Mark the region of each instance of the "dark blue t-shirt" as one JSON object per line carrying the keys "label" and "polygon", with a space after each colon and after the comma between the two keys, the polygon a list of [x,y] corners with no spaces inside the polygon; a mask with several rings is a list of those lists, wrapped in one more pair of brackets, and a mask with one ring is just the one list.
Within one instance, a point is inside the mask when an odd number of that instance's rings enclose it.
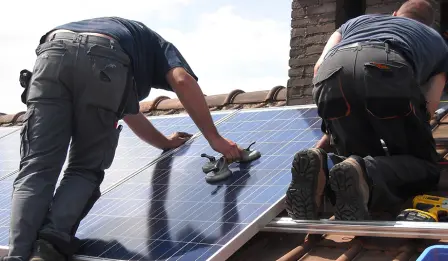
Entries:
{"label": "dark blue t-shirt", "polygon": [[332,49],[358,42],[385,42],[390,43],[391,47],[402,53],[412,65],[416,74],[416,77],[420,84],[426,83],[430,77],[442,72],[448,73],[448,47],[441,34],[432,28],[415,20],[403,17],[398,17],[389,15],[373,14],[359,16],[349,20],[338,29],[342,36],[341,42]]}
{"label": "dark blue t-shirt", "polygon": [[183,67],[197,80],[199,80],[179,51],[173,44],[165,40],[158,34],[140,22],[117,17],[102,17],[74,22],[59,26],[53,29],[64,29],[76,32],[85,32],[105,34],[116,39],[131,59],[138,95],[140,101],[146,98],[149,94],[151,87],[173,91],[165,78],[167,72],[173,68],[178,67]]}

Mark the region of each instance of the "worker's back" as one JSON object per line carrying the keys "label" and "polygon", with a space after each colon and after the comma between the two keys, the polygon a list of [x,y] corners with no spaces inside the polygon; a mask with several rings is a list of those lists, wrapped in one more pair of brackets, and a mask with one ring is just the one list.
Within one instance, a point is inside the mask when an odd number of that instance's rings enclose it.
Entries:
{"label": "worker's back", "polygon": [[86,32],[104,34],[112,37],[118,41],[120,45],[131,58],[138,96],[139,100],[146,98],[149,94],[151,87],[160,88],[171,91],[171,88],[166,81],[165,76],[166,72],[173,67],[183,65],[193,77],[197,78],[180,53],[174,45],[164,39],[158,34],[140,22],[118,17],[103,17],[73,22],[56,27],[55,29],[63,29],[75,32]]}
{"label": "worker's back", "polygon": [[424,24],[410,18],[385,15],[372,14],[370,15],[364,15],[350,20],[340,27],[339,31],[342,35],[342,39],[340,43],[333,48],[352,44],[358,42],[387,42],[396,50],[401,52],[413,66],[415,71],[415,75],[420,84],[424,83],[432,76],[441,72],[448,70],[448,68],[443,68],[448,58],[448,47],[440,34],[432,28]]}

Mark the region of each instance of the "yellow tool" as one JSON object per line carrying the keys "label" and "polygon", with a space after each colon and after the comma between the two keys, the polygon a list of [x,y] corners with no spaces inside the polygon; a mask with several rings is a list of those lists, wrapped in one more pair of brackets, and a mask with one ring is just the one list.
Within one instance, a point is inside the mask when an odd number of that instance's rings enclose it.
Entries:
{"label": "yellow tool", "polygon": [[418,221],[427,222],[438,222],[438,217],[435,215],[431,213],[416,209],[405,209],[398,215],[396,219],[399,221],[412,221],[416,222]]}
{"label": "yellow tool", "polygon": [[428,212],[435,216],[436,216],[439,221],[448,221],[448,198],[441,197],[437,196],[427,195],[420,195],[413,198],[413,208],[419,210],[426,212]]}

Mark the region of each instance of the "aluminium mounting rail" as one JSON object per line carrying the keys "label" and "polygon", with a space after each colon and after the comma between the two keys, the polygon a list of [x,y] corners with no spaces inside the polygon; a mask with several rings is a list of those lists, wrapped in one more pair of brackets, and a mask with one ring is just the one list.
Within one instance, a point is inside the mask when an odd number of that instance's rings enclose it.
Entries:
{"label": "aluminium mounting rail", "polygon": [[432,222],[420,222],[398,221],[341,221],[319,220],[295,220],[285,217],[280,218],[276,218],[267,225],[260,231],[271,232],[295,233],[326,234],[358,236],[379,237],[406,238],[448,240],[448,223]]}

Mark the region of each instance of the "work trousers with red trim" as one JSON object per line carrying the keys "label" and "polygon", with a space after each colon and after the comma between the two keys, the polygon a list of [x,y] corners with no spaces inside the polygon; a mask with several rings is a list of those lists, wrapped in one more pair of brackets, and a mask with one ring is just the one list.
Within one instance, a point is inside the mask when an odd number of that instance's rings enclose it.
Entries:
{"label": "work trousers with red trim", "polygon": [[412,196],[433,189],[439,181],[440,172],[437,166],[438,155],[429,123],[429,115],[426,109],[426,102],[414,73],[413,68],[401,53],[392,48],[387,44],[360,43],[336,49],[329,53],[320,67],[314,81],[313,97],[318,109],[318,114],[323,120],[323,131],[331,135],[331,141],[338,155],[344,158],[353,155],[364,159],[365,170],[372,183],[370,209],[379,210],[397,207]]}

